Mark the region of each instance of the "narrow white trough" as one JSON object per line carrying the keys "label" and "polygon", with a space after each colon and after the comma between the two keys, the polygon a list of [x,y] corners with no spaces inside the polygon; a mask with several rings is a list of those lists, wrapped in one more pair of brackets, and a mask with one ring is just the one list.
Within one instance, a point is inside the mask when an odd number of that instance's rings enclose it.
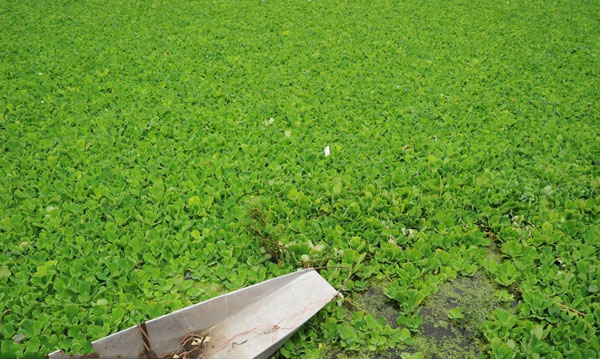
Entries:
{"label": "narrow white trough", "polygon": [[[302,325],[335,297],[337,291],[313,269],[307,269],[265,281],[182,309],[146,322],[144,327],[148,337],[144,344],[143,328],[135,326],[92,342],[95,353],[89,358],[122,359],[149,357],[150,351],[159,358],[163,356],[170,358],[172,353],[182,348],[181,341],[190,334],[197,334],[202,340],[202,344],[194,354],[194,358],[211,359],[225,358],[232,359],[264,359],[271,355]],[[62,351],[57,351],[48,355],[50,359],[74,358]]]}

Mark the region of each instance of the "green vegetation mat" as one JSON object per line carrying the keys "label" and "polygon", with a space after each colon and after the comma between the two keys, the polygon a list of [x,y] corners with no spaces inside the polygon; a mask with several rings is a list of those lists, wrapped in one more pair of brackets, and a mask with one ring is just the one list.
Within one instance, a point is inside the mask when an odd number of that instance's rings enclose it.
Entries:
{"label": "green vegetation mat", "polygon": [[[0,0],[0,358],[35,357],[60,348],[79,353],[91,353],[89,341],[196,302],[307,266],[352,264],[354,273],[344,297],[330,304],[280,349],[279,358],[374,357],[435,358],[422,331],[437,324],[424,317],[427,310],[448,315],[439,323],[468,333],[479,346],[469,355],[493,358],[597,358],[600,347],[600,2],[587,0],[301,1],[244,0],[198,1],[32,1]],[[472,276],[489,279],[494,308],[473,316],[468,303],[436,311],[432,305],[440,287]],[[376,316],[370,306],[363,308],[358,299],[378,285],[393,302],[396,315]],[[348,275],[342,268],[321,271],[338,288]]]}

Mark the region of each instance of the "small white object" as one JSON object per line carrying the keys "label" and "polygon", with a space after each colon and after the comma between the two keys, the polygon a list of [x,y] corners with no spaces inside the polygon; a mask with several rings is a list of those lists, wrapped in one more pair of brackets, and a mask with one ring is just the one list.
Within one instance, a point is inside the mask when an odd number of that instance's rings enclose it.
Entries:
{"label": "small white object", "polygon": [[285,137],[287,138],[291,138],[291,130],[286,130],[284,133]]}
{"label": "small white object", "polygon": [[328,146],[327,145],[324,149],[324,154],[326,157],[330,155],[330,147]]}
{"label": "small white object", "polygon": [[14,344],[15,343],[19,344],[22,343],[26,338],[26,336],[21,333],[19,333],[13,337]]}
{"label": "small white object", "polygon": [[40,76],[43,74],[40,72],[37,74]]}
{"label": "small white object", "polygon": [[401,230],[402,234],[408,237],[408,238],[412,238],[416,232],[417,231],[413,229],[401,228]]}

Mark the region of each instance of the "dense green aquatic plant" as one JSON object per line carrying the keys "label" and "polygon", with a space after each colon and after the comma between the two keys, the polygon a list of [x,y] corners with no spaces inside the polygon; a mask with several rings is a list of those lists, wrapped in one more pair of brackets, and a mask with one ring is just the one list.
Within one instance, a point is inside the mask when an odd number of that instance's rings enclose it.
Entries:
{"label": "dense green aquatic plant", "polygon": [[[330,264],[352,265],[354,274],[346,290],[358,294],[376,281],[387,281],[386,295],[398,302],[398,323],[384,323],[354,308],[345,298],[329,305],[283,347],[279,355],[288,358],[319,358],[330,345],[350,352],[410,346],[422,322],[418,310],[442,283],[483,270],[504,289],[498,295],[515,313],[495,311],[480,329],[489,344],[481,351],[493,358],[594,358],[600,350],[599,250],[600,246],[600,120],[599,4],[587,1],[305,1],[78,1],[1,1],[0,10],[0,357],[36,356],[61,348],[80,353],[91,352],[89,341],[184,306],[307,266]],[[327,270],[322,273],[336,287],[345,280],[344,270]]]}

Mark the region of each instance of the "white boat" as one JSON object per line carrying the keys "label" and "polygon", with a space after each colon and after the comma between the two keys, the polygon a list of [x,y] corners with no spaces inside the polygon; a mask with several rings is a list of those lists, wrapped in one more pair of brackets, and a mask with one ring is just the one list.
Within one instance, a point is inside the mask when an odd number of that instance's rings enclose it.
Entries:
{"label": "white boat", "polygon": [[300,327],[336,296],[337,291],[313,269],[306,269],[262,282],[182,309],[110,335],[92,342],[94,353],[86,356],[75,356],[67,354],[63,351],[56,351],[48,355],[50,359],[83,358],[126,359],[152,358],[211,359],[264,359],[270,356]]}

